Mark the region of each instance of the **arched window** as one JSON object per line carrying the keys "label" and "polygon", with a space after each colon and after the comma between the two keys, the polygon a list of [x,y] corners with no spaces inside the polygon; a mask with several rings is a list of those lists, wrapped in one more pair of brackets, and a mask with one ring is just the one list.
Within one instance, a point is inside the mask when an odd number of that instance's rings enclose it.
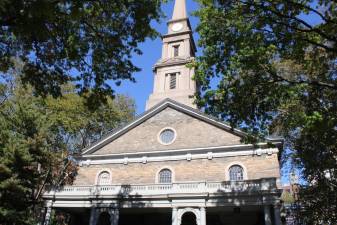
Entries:
{"label": "arched window", "polygon": [[104,171],[100,173],[97,180],[97,184],[100,185],[109,185],[110,183],[110,173],[108,171]]}
{"label": "arched window", "polygon": [[167,169],[162,169],[159,173],[159,183],[171,183],[172,181],[172,174],[171,170]]}
{"label": "arched window", "polygon": [[240,181],[244,179],[244,172],[242,167],[238,165],[234,165],[229,168],[229,172],[230,180],[233,181]]}

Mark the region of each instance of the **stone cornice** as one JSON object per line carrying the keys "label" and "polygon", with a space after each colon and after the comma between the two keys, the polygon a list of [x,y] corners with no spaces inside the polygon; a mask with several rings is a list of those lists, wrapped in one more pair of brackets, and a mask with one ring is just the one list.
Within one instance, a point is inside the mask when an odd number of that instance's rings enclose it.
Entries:
{"label": "stone cornice", "polygon": [[154,71],[158,68],[170,66],[181,65],[189,63],[193,61],[194,59],[194,57],[189,57],[187,58],[177,58],[171,59],[173,58],[166,59],[162,59],[157,62],[153,67],[153,71]]}
{"label": "stone cornice", "polygon": [[168,150],[149,152],[126,153],[118,154],[94,155],[85,155],[77,159],[80,161],[80,166],[98,165],[107,164],[122,164],[137,163],[141,163],[145,164],[149,162],[161,162],[170,161],[187,160],[187,161],[199,159],[206,159],[211,160],[214,158],[219,158],[241,156],[260,156],[265,154],[270,155],[279,153],[277,148],[267,148],[268,144],[262,143],[257,149],[252,145],[247,145],[225,146],[216,147],[198,148],[190,149]]}

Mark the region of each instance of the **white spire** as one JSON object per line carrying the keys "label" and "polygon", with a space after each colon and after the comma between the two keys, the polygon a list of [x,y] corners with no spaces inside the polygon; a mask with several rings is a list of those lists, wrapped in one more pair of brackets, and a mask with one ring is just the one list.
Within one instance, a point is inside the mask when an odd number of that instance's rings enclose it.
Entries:
{"label": "white spire", "polygon": [[174,11],[173,10],[172,20],[175,20],[187,18],[186,8],[186,4],[185,0],[175,0]]}

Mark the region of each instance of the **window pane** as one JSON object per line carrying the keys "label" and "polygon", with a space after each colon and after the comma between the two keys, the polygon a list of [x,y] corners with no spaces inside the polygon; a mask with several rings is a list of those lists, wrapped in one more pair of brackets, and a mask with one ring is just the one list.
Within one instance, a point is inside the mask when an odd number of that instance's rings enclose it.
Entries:
{"label": "window pane", "polygon": [[173,45],[174,51],[174,57],[180,56],[179,55],[179,45],[175,45],[174,47]]}
{"label": "window pane", "polygon": [[229,171],[230,179],[230,180],[234,181],[238,181],[243,180],[243,168],[240,166],[237,165],[230,167]]}
{"label": "window pane", "polygon": [[176,87],[176,74],[174,73],[172,74],[170,74],[170,89],[175,89]]}
{"label": "window pane", "polygon": [[170,170],[168,169],[164,169],[160,171],[159,176],[159,183],[171,183],[172,181],[172,174]]}
{"label": "window pane", "polygon": [[160,137],[161,142],[165,144],[169,144],[170,143],[174,140],[175,134],[173,130],[169,129],[165,129],[165,130],[161,132]]}

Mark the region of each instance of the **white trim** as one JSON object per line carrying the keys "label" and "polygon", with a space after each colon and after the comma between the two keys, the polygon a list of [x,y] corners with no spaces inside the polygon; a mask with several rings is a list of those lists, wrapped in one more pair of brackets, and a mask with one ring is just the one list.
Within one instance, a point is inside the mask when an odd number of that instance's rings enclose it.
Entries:
{"label": "white trim", "polygon": [[[104,172],[105,172],[109,173],[110,177],[109,175],[109,186],[112,182],[112,174],[110,169],[108,168],[104,168],[102,169],[101,169],[97,172],[95,180],[95,184],[98,185],[99,185],[98,180],[100,174]],[[105,183],[104,185],[106,185]]]}
{"label": "white trim", "polygon": [[230,181],[230,176],[229,171],[230,167],[237,165],[241,167],[242,167],[243,171],[243,180],[248,180],[248,173],[247,169],[244,165],[244,164],[239,161],[234,161],[236,162],[231,162],[228,166],[227,164],[226,171],[226,180],[229,181]]}
{"label": "white trim", "polygon": [[105,154],[93,155],[95,154],[89,155],[82,155],[81,158],[98,158],[102,157],[106,158],[113,157],[119,158],[118,157],[130,156],[147,155],[164,155],[168,154],[170,155],[173,153],[187,153],[191,151],[196,152],[206,152],[212,150],[213,152],[216,151],[220,151],[224,150],[227,151],[248,150],[260,150],[262,151],[258,153],[264,153],[263,150],[265,149],[254,149],[254,146],[261,147],[267,146],[269,144],[265,143],[260,143],[255,145],[249,144],[230,145],[228,146],[212,146],[195,148],[175,149],[166,150],[154,151],[143,151],[124,153]]}
{"label": "white trim", "polygon": [[[171,145],[176,140],[177,134],[176,130],[174,128],[170,127],[165,127],[159,131],[157,135],[157,139],[160,144],[165,145]],[[161,137],[160,137],[162,132],[166,130],[172,130],[174,134],[173,140],[171,142],[167,143],[162,142]]]}
{"label": "white trim", "polygon": [[[157,169],[155,180],[155,183],[158,184],[162,184],[160,183],[159,182],[159,174],[162,170],[167,169],[171,171],[171,183],[174,183],[175,181],[175,173],[172,167],[170,166],[165,166],[161,167],[158,171]],[[161,183],[164,184],[166,183]]]}
{"label": "white trim", "polygon": [[[184,152],[180,153],[180,154],[160,156],[147,156],[146,163],[155,162],[175,161],[186,160],[191,159],[189,160],[205,159],[212,160],[216,158],[220,158],[240,156],[260,156],[264,154],[278,154],[278,148],[269,148],[271,149],[266,149],[244,150],[240,151],[218,152],[212,152],[212,159],[209,159],[209,151],[202,153],[193,153],[195,154],[189,153],[185,154]],[[89,162],[84,159],[85,165],[91,165],[114,164],[118,164],[139,163],[144,163],[144,159],[143,156],[137,156],[133,157],[123,157],[111,159],[91,159]],[[188,155],[192,158],[187,158]]]}

